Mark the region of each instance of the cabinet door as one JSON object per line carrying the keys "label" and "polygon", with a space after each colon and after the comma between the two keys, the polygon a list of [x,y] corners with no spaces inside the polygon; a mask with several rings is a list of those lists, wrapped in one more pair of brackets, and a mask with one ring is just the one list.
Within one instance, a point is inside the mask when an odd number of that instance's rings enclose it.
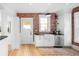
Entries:
{"label": "cabinet door", "polygon": [[53,46],[54,46],[55,42],[55,37],[56,36],[52,35],[50,37],[50,45]]}
{"label": "cabinet door", "polygon": [[45,36],[45,45],[51,47],[49,46],[54,46],[54,36],[52,35],[49,35]]}
{"label": "cabinet door", "polygon": [[0,41],[0,56],[8,56],[8,45],[7,38],[4,38],[4,39]]}
{"label": "cabinet door", "polygon": [[35,46],[38,46],[40,44],[39,37],[38,35],[34,35]]}
{"label": "cabinet door", "polygon": [[44,36],[40,35],[39,36],[35,36],[35,45],[39,47],[40,46],[45,46]]}
{"label": "cabinet door", "polygon": [[42,46],[46,46],[46,40],[44,35],[41,35],[40,38],[40,45]]}

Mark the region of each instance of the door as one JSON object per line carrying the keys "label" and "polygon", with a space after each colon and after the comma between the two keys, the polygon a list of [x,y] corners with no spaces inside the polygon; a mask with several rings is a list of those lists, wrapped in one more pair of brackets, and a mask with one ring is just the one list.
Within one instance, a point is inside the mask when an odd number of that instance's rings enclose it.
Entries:
{"label": "door", "polygon": [[77,13],[74,13],[74,42],[79,45],[79,12],[75,12]]}
{"label": "door", "polygon": [[21,40],[22,44],[33,44],[33,18],[21,18],[21,30],[22,42]]}

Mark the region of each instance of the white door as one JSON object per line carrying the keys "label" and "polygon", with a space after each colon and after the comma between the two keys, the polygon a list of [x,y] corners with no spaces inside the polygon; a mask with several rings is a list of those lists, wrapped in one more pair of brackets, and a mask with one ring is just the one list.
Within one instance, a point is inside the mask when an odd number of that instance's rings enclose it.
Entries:
{"label": "white door", "polygon": [[79,43],[79,12],[78,12],[74,14],[74,42]]}
{"label": "white door", "polygon": [[21,39],[22,44],[33,44],[33,18],[21,18],[21,33],[22,39],[21,37],[22,41]]}

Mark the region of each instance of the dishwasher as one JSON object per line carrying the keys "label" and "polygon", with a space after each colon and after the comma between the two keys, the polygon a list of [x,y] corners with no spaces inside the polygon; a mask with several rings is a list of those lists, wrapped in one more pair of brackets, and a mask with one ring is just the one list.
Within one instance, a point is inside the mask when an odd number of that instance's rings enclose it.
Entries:
{"label": "dishwasher", "polygon": [[55,35],[55,46],[54,47],[58,48],[62,48],[64,44],[64,35]]}

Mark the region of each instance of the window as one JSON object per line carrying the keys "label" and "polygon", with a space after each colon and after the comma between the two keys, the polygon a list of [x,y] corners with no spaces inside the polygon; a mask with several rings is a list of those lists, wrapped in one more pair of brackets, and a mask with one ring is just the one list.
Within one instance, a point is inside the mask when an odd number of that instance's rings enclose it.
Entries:
{"label": "window", "polygon": [[31,18],[21,18],[22,21],[21,22],[23,29],[27,29],[28,30],[32,29],[32,23],[33,19]]}
{"label": "window", "polygon": [[23,25],[23,28],[27,29],[31,29],[31,25]]}
{"label": "window", "polygon": [[49,16],[47,15],[40,15],[39,18],[39,31],[42,32],[50,32],[50,14]]}

